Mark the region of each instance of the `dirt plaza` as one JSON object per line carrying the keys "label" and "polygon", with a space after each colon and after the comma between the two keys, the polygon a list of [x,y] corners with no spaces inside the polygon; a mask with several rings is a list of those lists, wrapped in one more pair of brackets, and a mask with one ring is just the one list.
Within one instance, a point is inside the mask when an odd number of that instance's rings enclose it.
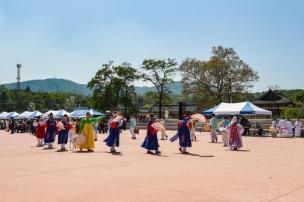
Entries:
{"label": "dirt plaza", "polygon": [[[105,135],[99,135],[99,139],[96,143],[96,151],[91,153],[83,152],[56,152],[57,148],[50,150],[36,147],[36,138],[29,134],[11,134],[0,131],[0,202],[55,201],[84,201],[88,202],[95,201],[197,201],[241,201],[245,202],[258,201],[285,201],[298,202],[303,201],[304,195],[304,139],[289,139],[250,137],[243,137],[244,147],[239,151],[229,151],[220,143],[214,144],[210,143],[210,136],[206,133],[197,133],[198,141],[194,141],[189,155],[180,154],[178,150],[178,142],[160,141],[161,156],[146,154],[145,150],[140,147],[145,135],[145,131],[141,130],[137,140],[132,140],[128,131],[124,131],[121,135],[120,153],[115,155],[111,154],[103,142]],[[174,135],[175,131],[169,131],[169,136]]]}

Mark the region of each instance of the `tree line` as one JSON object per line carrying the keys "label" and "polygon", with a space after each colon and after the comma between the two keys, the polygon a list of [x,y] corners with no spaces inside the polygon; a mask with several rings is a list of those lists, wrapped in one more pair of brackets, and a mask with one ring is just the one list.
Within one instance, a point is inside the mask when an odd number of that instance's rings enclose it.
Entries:
{"label": "tree line", "polygon": [[168,84],[172,82],[175,75],[179,72],[182,76],[183,90],[183,96],[179,99],[185,101],[192,101],[200,104],[200,107],[213,105],[222,102],[231,102],[240,100],[249,97],[248,91],[259,78],[258,73],[248,64],[242,60],[232,48],[226,48],[219,46],[213,48],[211,57],[207,60],[201,60],[194,58],[186,58],[179,66],[175,59],[170,58],[164,59],[145,59],[139,69],[133,67],[128,62],[121,65],[115,66],[112,61],[106,64],[103,64],[94,77],[89,81],[88,86],[93,91],[93,95],[90,100],[90,104],[95,108],[102,110],[113,110],[118,108],[123,109],[126,114],[132,113],[136,108],[136,96],[134,90],[134,82],[138,80],[152,84],[156,88],[156,92],[151,93],[145,96],[152,96],[156,99],[156,103],[159,107],[158,112],[160,117],[162,112],[162,106],[165,100],[170,100],[171,94]]}
{"label": "tree line", "polygon": [[[185,101],[198,104],[200,108],[209,107],[222,102],[235,102],[250,99],[253,95],[248,92],[259,78],[258,73],[248,64],[240,58],[233,48],[226,48],[219,46],[213,48],[209,59],[205,60],[194,58],[187,58],[178,64],[174,58],[160,59],[145,59],[142,63],[140,67],[133,67],[130,63],[126,62],[116,66],[113,61],[103,64],[97,71],[93,78],[89,81],[87,85],[92,91],[92,96],[84,96],[71,93],[58,93],[32,92],[29,88],[19,91],[6,89],[2,85],[0,88],[0,111],[12,111],[16,110],[17,103],[19,111],[32,111],[37,110],[42,111],[46,111],[50,109],[59,109],[63,108],[69,111],[73,111],[78,106],[85,106],[97,109],[103,112],[107,110],[113,111],[117,109],[121,110],[126,114],[131,114],[136,112],[139,107],[150,107],[156,103],[159,107],[158,109],[160,117],[162,112],[162,105],[174,103],[176,104],[180,101]],[[174,96],[168,87],[177,74],[182,75],[183,93],[179,96]],[[135,81],[140,81],[148,83],[154,86],[156,90],[155,92],[149,92],[142,96],[135,93]]]}

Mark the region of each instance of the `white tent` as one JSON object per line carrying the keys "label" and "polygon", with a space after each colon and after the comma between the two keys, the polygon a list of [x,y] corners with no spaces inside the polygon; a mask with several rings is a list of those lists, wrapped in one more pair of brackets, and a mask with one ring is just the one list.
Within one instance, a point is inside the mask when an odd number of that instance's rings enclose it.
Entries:
{"label": "white tent", "polygon": [[69,112],[68,112],[64,110],[60,110],[55,113],[54,114],[54,118],[62,118],[65,114],[69,116],[70,115]]}
{"label": "white tent", "polygon": [[203,112],[201,113],[203,114],[207,114],[224,115],[272,115],[272,112],[258,107],[253,104],[250,102],[243,102],[241,103],[222,103],[219,105]]}
{"label": "white tent", "polygon": [[5,119],[8,114],[8,112],[2,112],[0,115],[0,119]]}
{"label": "white tent", "polygon": [[50,116],[48,115],[52,113],[55,117],[55,113],[56,114],[59,112],[54,110],[51,110],[47,111],[47,112],[43,114],[43,118],[47,118]]}
{"label": "white tent", "polygon": [[26,111],[24,111],[24,112],[20,114],[17,118],[18,119],[27,119],[29,117],[32,112]]}
{"label": "white tent", "polygon": [[26,111],[22,113],[16,118],[19,119],[33,119],[37,117],[42,115],[42,113],[38,111],[31,112],[27,111]]}

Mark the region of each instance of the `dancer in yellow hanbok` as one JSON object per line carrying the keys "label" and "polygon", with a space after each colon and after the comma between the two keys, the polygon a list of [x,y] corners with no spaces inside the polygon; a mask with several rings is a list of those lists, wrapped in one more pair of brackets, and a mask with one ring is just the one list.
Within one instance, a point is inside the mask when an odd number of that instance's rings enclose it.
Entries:
{"label": "dancer in yellow hanbok", "polygon": [[103,119],[105,117],[93,118],[90,112],[87,112],[86,114],[86,118],[81,119],[80,132],[81,135],[82,133],[85,137],[85,141],[83,144],[79,145],[77,145],[77,148],[79,148],[81,152],[82,150],[83,149],[87,149],[88,151],[92,151],[94,150],[91,150],[95,148],[94,135],[94,131],[93,124]]}

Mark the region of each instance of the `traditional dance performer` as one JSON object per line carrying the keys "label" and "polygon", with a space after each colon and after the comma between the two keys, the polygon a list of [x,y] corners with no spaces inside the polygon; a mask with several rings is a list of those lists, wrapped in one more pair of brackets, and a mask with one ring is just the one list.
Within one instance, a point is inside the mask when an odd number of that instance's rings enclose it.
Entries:
{"label": "traditional dance performer", "polygon": [[110,152],[113,153],[117,152],[115,149],[115,147],[119,147],[120,143],[119,141],[120,137],[120,125],[122,122],[123,117],[122,117],[120,112],[116,112],[114,115],[113,119],[112,119],[109,121],[109,125],[110,129],[109,130],[109,134],[107,138],[104,141],[109,148],[110,146]]}
{"label": "traditional dance performer", "polygon": [[302,123],[300,119],[296,119],[298,120],[295,122],[295,137],[301,137],[302,125]]}
{"label": "traditional dance performer", "polygon": [[218,141],[217,136],[217,132],[216,132],[218,120],[216,116],[213,114],[212,117],[211,121],[210,119],[211,134],[211,142],[214,143]]}
{"label": "traditional dance performer", "polygon": [[44,141],[48,146],[49,149],[53,148],[53,145],[52,144],[55,140],[55,136],[57,131],[56,130],[56,126],[57,122],[56,121],[53,117],[53,115],[51,112],[49,115],[49,118],[46,123],[46,127],[47,127],[45,136]]}
{"label": "traditional dance performer", "polygon": [[230,122],[227,117],[226,118],[225,116],[223,121],[221,121],[221,124],[219,123],[221,126],[219,126],[219,130],[221,131],[222,137],[223,146],[226,147],[228,146],[228,134],[225,128],[230,124]]}
{"label": "traditional dance performer", "polygon": [[190,122],[189,127],[190,125],[190,133],[191,141],[196,141],[195,128],[195,126],[198,121],[195,120],[195,121]]}
{"label": "traditional dance performer", "polygon": [[83,149],[87,149],[87,151],[92,152],[95,147],[94,137],[94,133],[93,124],[100,121],[100,120],[104,118],[105,117],[92,118],[92,116],[90,112],[87,112],[86,114],[86,118],[81,119],[80,128],[80,134],[85,136],[85,141],[83,144],[79,144],[78,143],[77,148],[79,148],[81,152]]}
{"label": "traditional dance performer", "polygon": [[41,147],[43,146],[43,141],[45,137],[46,130],[46,126],[44,121],[42,118],[41,120],[39,116],[38,118],[39,122],[38,123],[36,131],[36,136],[38,141],[38,145],[36,146]]}
{"label": "traditional dance performer", "polygon": [[130,129],[131,137],[132,139],[136,139],[135,129],[136,127],[136,120],[134,116],[132,115],[130,119]]}
{"label": "traditional dance performer", "polygon": [[160,148],[158,141],[157,134],[157,130],[151,126],[155,123],[155,121],[154,114],[150,114],[150,119],[149,123],[147,127],[147,134],[145,139],[142,145],[141,146],[146,149],[148,154],[152,154],[154,153],[150,150],[154,150],[156,155],[161,153],[161,151],[159,151],[159,146]]}
{"label": "traditional dance performer", "polygon": [[228,141],[228,145],[230,150],[235,150],[239,149],[243,146],[241,134],[243,134],[244,130],[245,129],[241,126],[243,125],[238,124],[237,117],[233,117],[233,118],[231,122],[226,128],[226,130],[228,134],[229,139]]}
{"label": "traditional dance performer", "polygon": [[[168,139],[168,135],[166,134],[166,130],[161,130],[161,140],[167,140]],[[161,119],[161,123],[165,126],[163,127],[166,127],[166,124],[164,119],[162,121]]]}
{"label": "traditional dance performer", "polygon": [[60,146],[60,150],[58,151],[67,151],[65,147],[68,141],[68,137],[69,131],[72,127],[70,123],[69,124],[68,116],[65,114],[63,117],[62,121],[57,124],[58,126],[59,124],[58,129],[59,133],[58,134],[58,143]]}
{"label": "traditional dance performer", "polygon": [[191,139],[190,134],[190,119],[186,114],[183,119],[178,122],[178,127],[179,125],[178,131],[179,143],[179,147],[180,145],[179,151],[183,153],[188,153],[187,151],[187,147],[192,147]]}

